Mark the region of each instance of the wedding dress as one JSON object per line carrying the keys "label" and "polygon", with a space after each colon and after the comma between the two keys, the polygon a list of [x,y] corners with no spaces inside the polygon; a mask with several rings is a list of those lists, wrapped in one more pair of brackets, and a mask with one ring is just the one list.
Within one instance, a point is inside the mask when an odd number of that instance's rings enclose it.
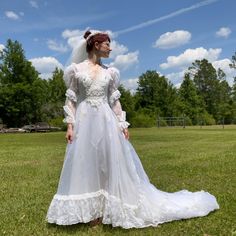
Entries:
{"label": "wedding dress", "polygon": [[57,191],[52,200],[46,218],[49,223],[55,223],[61,225],[70,225],[82,222],[85,223],[102,216],[102,223],[125,228],[139,228],[153,226],[170,221],[202,216],[206,215],[219,207],[215,197],[209,193],[202,190],[197,192],[190,192],[186,190],[170,193],[159,190],[151,184],[133,147],[121,131],[130,124],[125,120],[125,113],[122,109],[119,101],[120,93],[117,89],[119,82],[119,73],[118,69],[103,66],[96,78],[92,78],[89,68],[89,63],[86,59],[83,63],[72,64],[65,70],[64,78],[68,87],[66,92],[65,113],[65,123],[73,123],[73,142],[67,145],[64,162]]}

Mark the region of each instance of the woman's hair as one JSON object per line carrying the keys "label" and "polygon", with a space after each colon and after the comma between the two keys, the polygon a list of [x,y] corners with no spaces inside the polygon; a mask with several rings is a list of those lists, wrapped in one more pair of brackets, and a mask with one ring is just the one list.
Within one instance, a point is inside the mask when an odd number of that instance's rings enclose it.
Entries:
{"label": "woman's hair", "polygon": [[103,33],[98,33],[92,36],[87,40],[88,36],[92,33],[89,30],[85,32],[84,37],[87,41],[87,44],[86,49],[87,53],[90,53],[92,50],[94,46],[95,42],[101,43],[107,41],[108,39],[109,43],[111,41],[109,36],[107,35],[109,34]]}

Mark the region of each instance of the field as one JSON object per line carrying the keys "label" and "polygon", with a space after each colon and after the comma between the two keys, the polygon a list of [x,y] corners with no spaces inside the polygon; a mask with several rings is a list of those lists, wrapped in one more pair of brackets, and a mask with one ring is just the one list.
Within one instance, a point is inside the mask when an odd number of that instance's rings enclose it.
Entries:
{"label": "field", "polygon": [[135,148],[152,183],[159,189],[170,192],[186,189],[192,191],[206,190],[216,196],[220,206],[220,210],[211,213],[206,217],[183,220],[162,224],[155,228],[133,229],[127,230],[120,228],[113,228],[108,225],[100,225],[92,228],[86,224],[79,224],[65,227],[48,224],[44,219],[50,202],[56,190],[65,152],[65,132],[51,133],[7,134],[0,135],[0,221],[0,235],[38,236],[55,235],[147,235],[167,236],[218,235],[236,235],[236,126],[227,126],[223,129],[215,126],[213,127],[188,127],[184,129],[180,128],[162,128],[130,129],[130,140]]}

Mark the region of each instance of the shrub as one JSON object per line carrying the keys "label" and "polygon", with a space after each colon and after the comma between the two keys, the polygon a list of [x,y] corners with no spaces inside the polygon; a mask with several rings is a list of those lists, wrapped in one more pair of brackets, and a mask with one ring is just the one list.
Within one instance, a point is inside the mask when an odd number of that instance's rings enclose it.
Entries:
{"label": "shrub", "polygon": [[61,129],[65,131],[67,129],[67,125],[64,123],[63,122],[63,117],[56,117],[58,118],[54,118],[50,120],[49,120],[48,124],[49,122],[50,126],[60,127]]}
{"label": "shrub", "polygon": [[132,119],[130,121],[132,127],[151,127],[156,126],[156,121],[154,117],[141,113],[136,113],[136,115],[132,117]]}

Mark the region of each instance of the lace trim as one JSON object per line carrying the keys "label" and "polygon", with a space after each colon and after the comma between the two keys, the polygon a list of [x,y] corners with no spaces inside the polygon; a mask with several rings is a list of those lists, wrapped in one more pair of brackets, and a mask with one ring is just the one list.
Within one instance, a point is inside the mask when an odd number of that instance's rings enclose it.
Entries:
{"label": "lace trim", "polygon": [[101,104],[107,102],[105,98],[86,98],[85,101],[91,105],[91,106],[96,107],[100,106]]}
{"label": "lace trim", "polygon": [[77,97],[74,91],[70,89],[67,89],[65,95],[67,97],[74,102],[77,102]]}
{"label": "lace trim", "polygon": [[112,107],[116,100],[118,100],[120,98],[121,94],[119,90],[117,90],[113,92],[110,97],[109,100],[110,105],[111,105]]}
{"label": "lace trim", "polygon": [[75,122],[75,118],[73,113],[70,109],[69,106],[66,105],[64,106],[63,107],[65,115],[65,118],[63,120],[64,123],[70,123],[74,124]]}
{"label": "lace trim", "polygon": [[108,194],[105,190],[100,190],[92,193],[87,193],[79,195],[60,195],[56,194],[53,199],[51,203],[47,214],[46,219],[49,223],[55,223],[61,225],[68,225],[75,224],[81,222],[86,223],[90,221],[99,217],[103,217],[103,224],[111,224],[114,226],[121,226],[125,228],[129,228],[134,227],[134,223],[130,222],[135,222],[134,217],[135,212],[138,208],[138,205],[134,205],[126,204],[116,197]]}
{"label": "lace trim", "polygon": [[121,130],[123,130],[127,128],[129,127],[127,126],[131,126],[129,125],[131,124],[126,121],[121,121],[123,122],[119,122],[119,126]]}
{"label": "lace trim", "polygon": [[[102,224],[112,224],[113,227],[120,226],[127,229],[130,228],[141,228],[151,226],[156,226],[162,223],[177,220],[207,215],[209,212],[219,208],[219,207],[214,197],[205,192],[201,193],[201,192],[196,193],[198,196],[198,200],[189,206],[183,207],[181,210],[177,207],[175,212],[172,208],[168,209],[168,203],[172,200],[163,200],[163,203],[159,203],[160,207],[159,211],[153,211],[154,209],[150,208],[145,197],[142,193],[139,201],[136,205],[124,204],[120,198],[110,195],[104,190],[100,190],[92,193],[87,193],[79,195],[55,195],[50,205],[46,218],[49,223],[55,223],[61,225],[69,225],[79,223],[81,222],[86,223],[96,218],[103,217]],[[209,201],[204,204],[200,200],[203,198],[208,196],[210,197]]]}

